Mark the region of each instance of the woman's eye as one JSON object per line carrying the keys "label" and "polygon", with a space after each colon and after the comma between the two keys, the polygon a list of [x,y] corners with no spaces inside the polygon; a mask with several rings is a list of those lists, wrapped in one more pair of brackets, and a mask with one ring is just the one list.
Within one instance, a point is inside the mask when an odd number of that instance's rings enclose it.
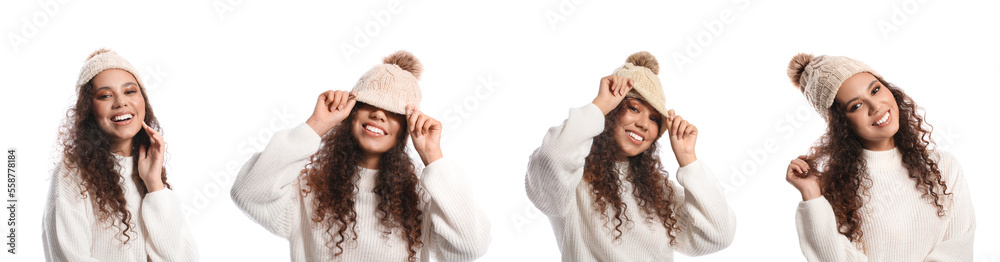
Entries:
{"label": "woman's eye", "polygon": [[879,90],[880,92],[880,86],[877,86],[873,89],[872,94],[873,95],[875,95]]}
{"label": "woman's eye", "polygon": [[633,106],[629,106],[628,108],[632,111],[634,112],[638,112],[638,111],[637,107]]}
{"label": "woman's eye", "polygon": [[134,90],[128,90],[124,92],[126,93],[124,94],[132,94],[137,92]]}
{"label": "woman's eye", "polygon": [[653,122],[658,123],[656,124],[660,124],[660,118],[650,117],[649,119]]}
{"label": "woman's eye", "polygon": [[851,112],[853,112],[859,108],[860,108],[861,104],[862,103],[858,103],[853,105],[852,105],[849,110]]}

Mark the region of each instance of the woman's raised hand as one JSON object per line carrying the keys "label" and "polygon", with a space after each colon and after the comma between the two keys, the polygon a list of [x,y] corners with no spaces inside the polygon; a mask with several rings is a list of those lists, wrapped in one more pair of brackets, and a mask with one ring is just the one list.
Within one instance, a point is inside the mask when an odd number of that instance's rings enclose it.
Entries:
{"label": "woman's raised hand", "polygon": [[668,122],[663,126],[668,129],[665,134],[668,135],[671,146],[675,156],[678,162],[679,166],[683,167],[697,160],[695,152],[695,146],[698,134],[698,130],[696,126],[683,119],[680,115],[677,115],[673,109],[668,111]]}
{"label": "woman's raised hand", "polygon": [[789,165],[786,172],[786,180],[800,192],[802,196],[802,200],[805,201],[820,197],[822,193],[819,183],[819,177],[818,172],[810,172],[810,166],[806,159],[808,159],[806,155],[802,155],[797,158],[792,160]]}
{"label": "woman's raised hand", "polygon": [[412,104],[406,107],[406,114],[407,128],[412,140],[414,147],[425,166],[443,157],[443,154],[440,147],[440,142],[442,130],[442,124],[437,120],[425,114]]}
{"label": "woman's raised hand", "polygon": [[150,144],[148,149],[146,145],[140,145],[138,163],[138,171],[140,178],[146,186],[148,192],[151,193],[163,189],[164,185],[162,181],[162,172],[166,145],[161,134],[154,129],[143,122],[143,129],[148,135]]}
{"label": "woman's raised hand", "polygon": [[625,97],[625,95],[633,88],[634,81],[625,77],[613,75],[609,75],[601,79],[599,92],[597,96],[592,102],[599,107],[604,115],[606,115],[618,106]]}
{"label": "woman's raised hand", "polygon": [[331,129],[345,119],[349,115],[356,103],[357,92],[339,91],[330,90],[320,94],[317,100],[313,113],[306,122],[318,135],[323,136]]}

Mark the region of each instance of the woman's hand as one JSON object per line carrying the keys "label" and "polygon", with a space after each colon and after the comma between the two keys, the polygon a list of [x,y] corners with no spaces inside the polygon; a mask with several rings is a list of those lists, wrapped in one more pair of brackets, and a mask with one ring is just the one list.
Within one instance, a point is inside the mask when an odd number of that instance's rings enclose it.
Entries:
{"label": "woman's hand", "polygon": [[411,137],[414,146],[425,166],[443,157],[443,154],[440,147],[440,138],[442,130],[442,126],[439,121],[425,114],[413,105],[406,106],[406,118],[408,131]]}
{"label": "woman's hand", "polygon": [[592,102],[599,107],[604,115],[606,115],[618,106],[625,97],[626,94],[631,90],[634,83],[631,79],[625,77],[613,75],[609,75],[601,79],[599,92],[597,96]]}
{"label": "woman's hand", "polygon": [[786,176],[786,180],[793,186],[801,192],[803,202],[804,201],[810,200],[821,196],[822,194],[819,182],[818,172],[810,172],[810,167],[806,155],[802,155],[797,158],[792,160],[787,169]]}
{"label": "woman's hand", "polygon": [[163,163],[166,145],[161,134],[143,122],[143,129],[148,135],[150,144],[148,148],[142,144],[139,149],[138,170],[140,178],[146,186],[148,192],[151,193],[163,189],[164,185],[162,181],[162,177]]}
{"label": "woman's hand", "polygon": [[680,116],[676,114],[674,110],[668,110],[668,122],[664,125],[667,129],[666,135],[668,135],[672,149],[680,167],[683,167],[697,160],[695,152],[695,148],[698,132],[697,127],[685,120]]}
{"label": "woman's hand", "polygon": [[322,93],[319,96],[313,113],[306,122],[318,135],[323,136],[331,129],[342,121],[347,118],[356,103],[355,97],[357,96],[357,92],[339,91],[330,90]]}

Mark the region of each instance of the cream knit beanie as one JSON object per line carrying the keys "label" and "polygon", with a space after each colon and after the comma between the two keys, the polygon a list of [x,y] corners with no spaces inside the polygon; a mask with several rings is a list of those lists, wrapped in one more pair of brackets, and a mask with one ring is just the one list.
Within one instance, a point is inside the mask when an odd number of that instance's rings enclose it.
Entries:
{"label": "cream knit beanie", "polygon": [[119,69],[124,70],[132,74],[135,79],[137,80],[140,87],[145,88],[143,81],[138,72],[129,62],[115,52],[107,49],[102,48],[94,52],[89,56],[81,70],[77,83],[77,88],[80,88],[92,80],[96,75],[105,70],[112,69]]}
{"label": "cream knit beanie", "polygon": [[421,92],[417,81],[422,71],[422,65],[412,54],[406,51],[401,50],[384,58],[382,64],[375,66],[363,75],[352,90],[358,93],[356,100],[368,104],[405,116],[405,107],[410,104],[418,106],[421,100]]}
{"label": "cream knit beanie", "polygon": [[656,58],[651,54],[645,51],[641,51],[633,54],[628,57],[625,64],[614,71],[613,75],[626,77],[634,81],[633,89],[627,93],[626,97],[634,97],[642,99],[648,103],[661,114],[662,118],[659,129],[658,137],[662,135],[666,130],[667,119],[669,118],[665,104],[665,97],[658,75],[659,67]]}
{"label": "cream knit beanie", "polygon": [[804,95],[818,113],[828,121],[828,110],[834,103],[839,88],[847,79],[856,74],[865,72],[870,73],[879,80],[884,82],[881,76],[866,64],[850,58],[841,56],[829,56],[823,55],[816,57],[810,54],[800,53],[790,60],[787,73],[792,82]]}

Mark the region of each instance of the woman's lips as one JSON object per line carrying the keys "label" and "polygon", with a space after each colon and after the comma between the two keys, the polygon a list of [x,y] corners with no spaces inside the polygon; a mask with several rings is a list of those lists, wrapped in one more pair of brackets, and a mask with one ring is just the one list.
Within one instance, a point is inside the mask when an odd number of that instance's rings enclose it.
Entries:
{"label": "woman's lips", "polygon": [[626,133],[630,140],[631,141],[635,144],[640,144],[644,141],[644,137],[637,133],[632,131],[626,130]]}
{"label": "woman's lips", "polygon": [[891,110],[888,111],[882,115],[882,117],[873,123],[872,126],[881,127],[887,126],[891,121]]}
{"label": "woman's lips", "polygon": [[363,128],[368,135],[376,137],[385,136],[387,133],[384,129],[374,124],[370,123],[367,123],[362,125]]}
{"label": "woman's lips", "polygon": [[111,120],[113,124],[121,126],[129,125],[132,121],[134,118],[134,114],[130,113],[120,113],[111,117],[110,121]]}

